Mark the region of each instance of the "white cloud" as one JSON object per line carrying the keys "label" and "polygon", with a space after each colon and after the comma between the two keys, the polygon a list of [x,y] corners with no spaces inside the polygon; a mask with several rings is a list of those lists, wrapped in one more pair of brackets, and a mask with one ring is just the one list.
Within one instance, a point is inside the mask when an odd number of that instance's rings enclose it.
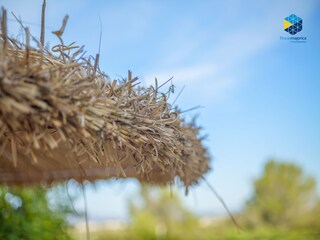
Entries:
{"label": "white cloud", "polygon": [[210,77],[214,75],[216,71],[215,67],[209,64],[207,65],[199,65],[188,67],[174,69],[161,72],[157,72],[157,74],[156,75],[148,74],[144,76],[143,80],[144,80],[146,85],[154,85],[154,80],[156,77],[160,84],[166,81],[172,77],[173,77],[173,82],[176,84],[188,84],[196,80],[203,79]]}
{"label": "white cloud", "polygon": [[[145,85],[150,86],[155,84],[155,77],[157,78],[159,86],[160,85],[168,80],[173,76],[172,82],[176,86],[175,97],[177,94],[185,85],[185,87],[182,97],[194,100],[196,104],[200,104],[205,106],[213,101],[219,101],[225,99],[230,91],[239,83],[232,76],[222,75],[218,76],[218,72],[216,67],[208,64],[209,65],[200,65],[170,70],[166,72],[159,72],[155,75],[145,75],[142,79]],[[165,85],[162,89],[168,89]],[[169,83],[167,86],[171,85]]]}
{"label": "white cloud", "polygon": [[[256,12],[250,13],[245,17],[252,20],[235,19],[234,25],[221,28],[215,24],[203,27],[199,22],[197,26],[192,19],[185,19],[179,22],[180,26],[174,26],[171,32],[174,33],[162,44],[166,44],[159,49],[165,49],[157,59],[164,59],[158,62],[150,72],[144,75],[144,79],[147,85],[154,84],[154,79],[156,76],[160,83],[165,81],[172,77],[175,85],[187,85],[187,88],[192,89],[189,96],[196,97],[198,101],[215,101],[223,99],[227,96],[232,96],[232,90],[245,80],[243,77],[245,71],[255,71],[249,67],[250,60],[260,53],[279,43],[279,37],[282,32],[282,19],[288,11],[287,3],[275,1],[268,4],[259,4]],[[305,5],[299,9],[301,14],[305,16],[309,14],[312,9],[313,4]],[[219,19],[222,23],[233,16],[223,16]],[[243,65],[245,69],[242,71],[238,71]],[[230,14],[239,15],[239,12],[234,12]],[[248,8],[244,11],[248,14]],[[197,92],[199,95],[191,94]],[[216,27],[219,31],[215,31]]]}

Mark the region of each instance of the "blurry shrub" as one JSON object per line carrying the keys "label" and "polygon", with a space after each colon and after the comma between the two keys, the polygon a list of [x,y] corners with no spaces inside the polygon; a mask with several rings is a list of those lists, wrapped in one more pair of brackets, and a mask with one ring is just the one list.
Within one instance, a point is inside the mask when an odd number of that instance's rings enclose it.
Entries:
{"label": "blurry shrub", "polygon": [[134,203],[133,201],[129,201],[130,214],[132,218],[131,232],[139,238],[148,239],[175,239],[179,236],[186,236],[191,234],[196,230],[198,230],[198,221],[196,217],[184,207],[182,205],[178,195],[164,188],[151,188],[142,184],[139,199],[139,203]]}
{"label": "blurry shrub", "polygon": [[307,176],[300,167],[290,163],[282,163],[271,160],[265,164],[263,175],[254,182],[254,193],[251,199],[248,201],[245,213],[246,218],[248,219],[247,224],[248,227],[255,227],[265,225],[280,228],[291,228],[301,226],[309,226],[313,213],[319,205],[317,198],[316,185],[315,179],[310,176]]}
{"label": "blurry shrub", "polygon": [[[47,190],[41,187],[28,187],[24,188],[18,187],[10,187],[2,186],[0,189],[0,239],[13,240],[20,239],[29,240],[41,240],[70,239],[68,232],[68,225],[65,219],[66,215],[72,211],[68,205],[68,201],[62,201],[58,204],[59,208],[54,208],[49,206],[47,198]],[[55,196],[59,195],[57,190]]]}

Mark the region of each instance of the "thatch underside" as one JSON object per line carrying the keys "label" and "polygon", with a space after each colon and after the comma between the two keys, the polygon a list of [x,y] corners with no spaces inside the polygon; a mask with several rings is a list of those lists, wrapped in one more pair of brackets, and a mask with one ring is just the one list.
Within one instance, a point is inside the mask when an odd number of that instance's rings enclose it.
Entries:
{"label": "thatch underside", "polygon": [[110,80],[99,68],[97,59],[91,64],[89,59],[83,57],[83,49],[75,46],[65,46],[62,41],[50,50],[42,47],[38,41],[38,48],[32,48],[29,43],[30,39],[28,29],[26,29],[26,43],[22,43],[7,36],[5,14],[2,14],[2,23],[0,39],[0,183],[9,185],[14,184],[34,184],[59,182],[73,178],[79,181],[88,180],[107,179],[113,177],[123,178],[130,177],[159,184],[172,182],[176,176],[187,186],[196,182],[208,169],[208,155],[198,135],[198,128],[192,124],[186,124],[178,111],[173,111],[167,102],[166,95],[159,93],[159,88],[141,88],[129,72],[127,79],[120,83]]}

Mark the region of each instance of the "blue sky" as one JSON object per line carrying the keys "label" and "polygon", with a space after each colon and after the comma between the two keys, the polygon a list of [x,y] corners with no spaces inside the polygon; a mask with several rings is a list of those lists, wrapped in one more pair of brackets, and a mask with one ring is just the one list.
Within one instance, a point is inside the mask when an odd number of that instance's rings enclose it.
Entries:
{"label": "blue sky", "polygon": [[[111,78],[125,77],[128,69],[141,78],[144,84],[153,84],[156,76],[161,83],[172,77],[178,93],[185,84],[185,89],[176,104],[182,109],[188,109],[199,104],[205,108],[188,113],[186,118],[199,113],[198,123],[204,128],[203,133],[209,134],[207,144],[213,157],[211,164],[213,170],[206,177],[219,192],[233,211],[240,210],[252,190],[252,180],[261,174],[263,164],[272,157],[297,163],[320,181],[320,34],[320,2],[311,0],[303,1],[110,1],[95,1],[47,0],[47,33],[46,40],[52,45],[58,41],[50,32],[58,29],[65,14],[70,16],[64,37],[66,44],[75,41],[80,45],[85,45],[89,54],[95,55],[98,50],[100,29],[99,14],[102,22],[101,67]],[[127,216],[126,201],[139,187],[134,180],[98,184],[98,188],[88,190],[89,212],[92,218],[123,218]],[[185,205],[198,214],[224,213],[223,208],[204,184],[193,188],[189,196],[185,197],[182,189],[180,192]],[[38,36],[42,1],[0,0],[0,4],[29,23],[33,35]],[[290,33],[283,31],[283,19],[293,13],[303,18],[303,30],[295,36],[307,36],[307,43],[292,43],[288,41],[280,40],[280,36],[288,37]],[[19,26],[11,21],[11,35],[19,35]],[[82,201],[76,204],[81,207]]]}

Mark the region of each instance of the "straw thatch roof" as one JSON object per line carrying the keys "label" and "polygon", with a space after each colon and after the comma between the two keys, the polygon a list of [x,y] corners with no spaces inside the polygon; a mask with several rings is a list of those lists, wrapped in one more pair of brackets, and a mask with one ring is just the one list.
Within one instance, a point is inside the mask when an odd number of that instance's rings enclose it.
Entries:
{"label": "straw thatch roof", "polygon": [[[2,16],[0,40],[0,184],[14,185],[58,182],[73,178],[79,181],[105,179],[112,177],[124,178],[131,177],[158,184],[172,182],[176,176],[187,186],[196,182],[208,169],[208,155],[198,135],[198,128],[192,124],[187,124],[177,110],[173,111],[167,102],[166,95],[160,93],[158,87],[143,88],[138,86],[137,78],[133,78],[130,71],[127,79],[122,82],[112,81],[99,68],[97,59],[83,58],[83,48],[64,44],[61,38],[64,26],[60,31],[55,32],[61,42],[50,50],[43,47],[43,41],[37,42],[25,27],[26,41],[22,43],[8,36],[6,22],[6,12],[2,11]],[[31,47],[30,40],[36,41],[37,47]]]}

